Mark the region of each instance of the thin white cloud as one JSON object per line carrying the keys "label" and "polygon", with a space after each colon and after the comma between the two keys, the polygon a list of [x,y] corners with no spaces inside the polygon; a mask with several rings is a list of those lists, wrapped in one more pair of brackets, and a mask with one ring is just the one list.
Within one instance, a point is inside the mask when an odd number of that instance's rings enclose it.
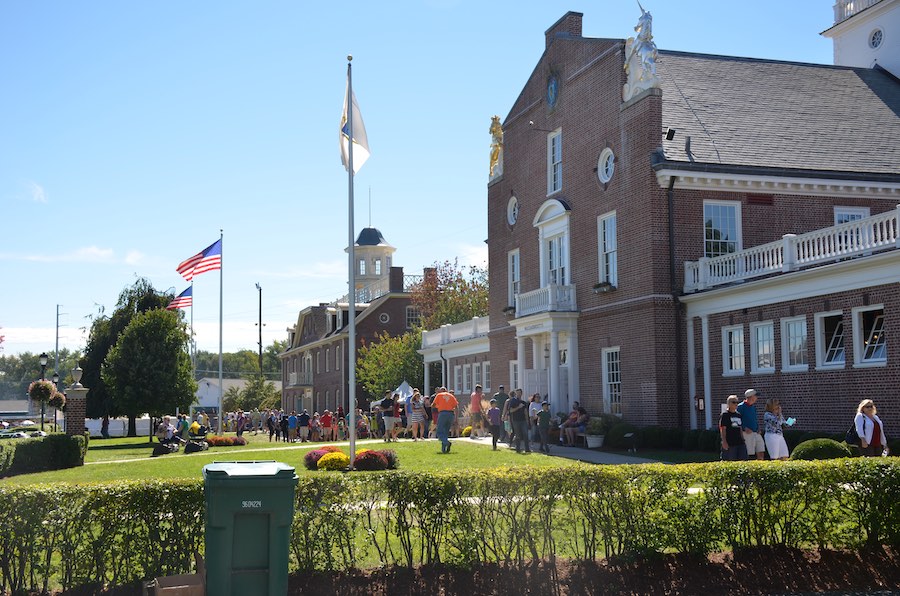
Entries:
{"label": "thin white cloud", "polygon": [[111,249],[92,246],[78,248],[70,252],[53,255],[26,255],[23,260],[36,262],[49,263],[71,263],[75,262],[94,263],[109,263],[115,261],[115,252]]}
{"label": "thin white cloud", "polygon": [[459,265],[464,267],[473,266],[477,266],[482,268],[486,268],[488,263],[488,249],[485,243],[477,244],[459,244],[456,248],[456,253]]}
{"label": "thin white cloud", "polygon": [[306,265],[281,268],[277,270],[259,270],[251,273],[254,275],[263,276],[275,279],[281,278],[286,279],[325,279],[339,277],[346,274],[348,265],[346,259],[340,260],[323,261]]}
{"label": "thin white cloud", "polygon": [[31,181],[27,183],[30,199],[32,202],[44,204],[48,202],[47,194],[44,188],[36,182]]}
{"label": "thin white cloud", "polygon": [[144,259],[144,254],[136,250],[132,250],[127,253],[125,257],[124,262],[129,265],[136,265],[141,263]]}

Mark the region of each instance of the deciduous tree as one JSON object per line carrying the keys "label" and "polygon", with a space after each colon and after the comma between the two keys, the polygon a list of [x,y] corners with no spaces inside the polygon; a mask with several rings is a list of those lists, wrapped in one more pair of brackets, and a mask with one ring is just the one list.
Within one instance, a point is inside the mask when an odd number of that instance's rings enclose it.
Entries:
{"label": "deciduous tree", "polygon": [[393,389],[405,380],[413,387],[421,387],[424,381],[423,358],[417,351],[421,345],[421,333],[414,331],[392,338],[386,331],[377,337],[377,341],[362,346],[358,352],[357,379],[368,395],[370,400],[381,395],[384,391]]}
{"label": "deciduous tree", "polygon": [[412,304],[418,308],[421,316],[421,324],[424,329],[435,329],[445,324],[453,324],[467,321],[477,316],[486,316],[488,312],[488,270],[477,266],[461,267],[456,259],[454,262],[435,263],[433,270],[427,271],[422,281],[410,290]]}
{"label": "deciduous tree", "polygon": [[102,377],[117,409],[125,413],[131,420],[145,412],[157,417],[177,409],[188,410],[193,401],[197,387],[192,377],[190,357],[187,352],[189,337],[186,327],[178,313],[161,309],[152,309],[135,315],[109,352],[102,368]]}

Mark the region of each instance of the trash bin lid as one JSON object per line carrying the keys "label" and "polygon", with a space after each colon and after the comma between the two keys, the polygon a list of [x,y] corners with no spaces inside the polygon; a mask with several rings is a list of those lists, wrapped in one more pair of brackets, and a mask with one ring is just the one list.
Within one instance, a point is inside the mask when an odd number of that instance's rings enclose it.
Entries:
{"label": "trash bin lid", "polygon": [[230,462],[214,462],[205,466],[202,471],[204,478],[215,477],[262,477],[285,478],[293,478],[295,474],[295,468],[284,463],[273,461],[232,461]]}

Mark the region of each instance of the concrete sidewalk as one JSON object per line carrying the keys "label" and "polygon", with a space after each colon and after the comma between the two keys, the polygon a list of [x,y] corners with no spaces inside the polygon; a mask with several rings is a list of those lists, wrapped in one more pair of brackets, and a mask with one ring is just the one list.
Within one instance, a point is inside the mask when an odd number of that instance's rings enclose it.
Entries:
{"label": "concrete sidewalk", "polygon": [[[550,457],[561,457],[596,464],[631,464],[660,463],[657,460],[605,452],[597,450],[577,447],[568,447],[561,445],[551,445],[550,450]],[[493,440],[489,437],[479,437],[475,438],[462,438],[452,439],[452,441],[466,442],[491,447]],[[507,444],[498,442],[498,449],[511,449]],[[536,444],[532,443],[532,449],[536,449]]]}

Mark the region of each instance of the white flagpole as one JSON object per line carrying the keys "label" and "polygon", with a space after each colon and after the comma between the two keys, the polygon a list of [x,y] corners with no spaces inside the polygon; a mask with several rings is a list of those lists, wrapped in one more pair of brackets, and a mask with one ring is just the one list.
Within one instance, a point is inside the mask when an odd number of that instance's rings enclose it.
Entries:
{"label": "white flagpole", "polygon": [[353,131],[353,110],[352,71],[351,65],[352,55],[347,56],[348,61],[347,74],[348,78],[347,103],[348,131],[349,135],[348,162],[349,187],[348,198],[349,206],[348,210],[349,216],[349,282],[349,304],[348,361],[349,375],[348,386],[349,436],[350,444],[349,449],[350,463],[351,469],[355,462],[356,426],[355,415],[356,407],[356,382],[355,378],[356,350],[356,328],[355,317],[356,313],[355,272],[354,202]]}
{"label": "white flagpole", "polygon": [[[218,435],[224,435],[223,417],[224,418],[222,409],[223,407],[223,267],[224,263],[222,261],[219,268],[220,274],[220,312],[219,321],[220,325],[219,340],[219,384],[218,407]],[[223,256],[223,230],[220,228],[220,260]]]}
{"label": "white flagpole", "polygon": [[194,282],[191,278],[191,302],[190,335],[190,350],[192,369],[192,378],[196,379],[196,364],[195,341],[194,333],[193,314]]}

